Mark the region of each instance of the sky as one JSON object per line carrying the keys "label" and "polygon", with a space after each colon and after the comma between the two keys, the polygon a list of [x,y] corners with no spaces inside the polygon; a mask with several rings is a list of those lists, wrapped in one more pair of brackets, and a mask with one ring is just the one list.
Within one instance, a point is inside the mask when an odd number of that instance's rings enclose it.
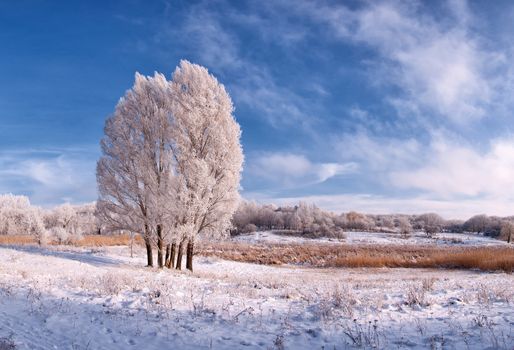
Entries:
{"label": "sky", "polygon": [[97,199],[95,170],[105,119],[112,113],[120,97],[133,85],[135,71],[151,76],[156,70],[170,77],[182,58],[204,66],[225,85],[235,105],[235,117],[241,125],[245,160],[241,189],[244,198],[262,203],[290,204],[303,200],[336,212],[354,210],[370,213],[413,213],[436,212],[447,218],[466,218],[475,214],[514,215],[514,20],[514,3],[507,1],[318,1],[296,0],[255,1],[142,1],[72,1],[20,0],[0,2],[0,193],[28,195],[32,203],[47,207],[67,202],[82,203]]}

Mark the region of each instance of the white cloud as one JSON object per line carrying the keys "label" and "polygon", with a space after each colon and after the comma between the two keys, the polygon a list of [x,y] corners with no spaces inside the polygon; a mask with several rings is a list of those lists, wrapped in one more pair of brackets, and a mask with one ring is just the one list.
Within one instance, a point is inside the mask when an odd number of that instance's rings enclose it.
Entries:
{"label": "white cloud", "polygon": [[309,184],[322,183],[333,177],[348,174],[356,171],[357,167],[355,163],[350,162],[346,163],[313,163],[303,155],[288,153],[268,153],[260,156],[250,161],[249,167],[249,171],[252,175],[270,180],[274,182],[291,186],[300,187]]}
{"label": "white cloud", "polygon": [[421,143],[414,138],[405,138],[375,137],[363,132],[355,134],[344,134],[335,141],[335,146],[339,154],[343,159],[357,162],[364,165],[364,169],[375,171],[386,171],[390,169],[398,167],[409,166],[417,162],[423,149]]}
{"label": "white cloud", "polygon": [[[230,75],[231,79],[228,89],[237,105],[246,105],[257,111],[262,118],[275,128],[294,125],[302,128],[306,131],[313,132],[309,126],[316,118],[316,102],[308,101],[288,88],[279,84],[266,65],[255,62],[242,51],[242,38],[232,29],[231,24],[239,26],[244,25],[252,31],[257,31],[266,38],[272,33],[280,32],[280,35],[271,36],[284,44],[291,45],[303,39],[304,35],[298,32],[297,27],[292,27],[285,23],[280,23],[280,30],[267,18],[260,13],[249,15],[230,8],[227,12],[211,7],[209,2],[201,2],[190,9],[180,31],[169,29],[165,30],[159,36],[164,38],[171,35],[173,39],[195,44],[187,45],[193,54],[200,59],[200,63],[223,74]],[[320,85],[311,84],[307,87],[315,89],[317,94],[327,94]]]}
{"label": "white cloud", "polygon": [[183,35],[195,43],[194,47],[200,48],[197,52],[204,63],[211,67],[219,67],[223,69],[230,67],[234,68],[239,67],[243,64],[239,56],[239,45],[236,38],[222,28],[217,18],[200,7],[194,7],[194,10],[189,13],[182,31],[179,35]]}
{"label": "white cloud", "polygon": [[482,196],[494,198],[514,199],[514,138],[493,140],[489,149],[485,152],[481,153],[468,146],[460,144],[444,139],[435,139],[427,153],[425,163],[413,170],[392,171],[391,180],[394,185],[400,188],[413,188],[418,189],[447,198],[453,198],[460,195],[477,197]]}
{"label": "white cloud", "polygon": [[96,182],[94,172],[96,159],[92,159],[90,151],[79,151],[71,149],[63,149],[59,150],[23,150],[5,151],[0,158],[0,193],[6,193],[25,194],[29,196],[31,201],[37,204],[47,205],[58,204],[65,202],[73,202],[77,203],[93,201],[96,197]]}
{"label": "white cloud", "polygon": [[453,1],[448,4],[449,13],[459,19],[450,26],[443,15],[441,19],[427,15],[421,4],[414,2],[381,1],[367,3],[361,9],[351,10],[343,6],[316,5],[305,2],[300,7],[305,15],[329,26],[333,31],[334,36],[343,40],[364,44],[376,50],[380,57],[377,62],[382,69],[374,72],[373,79],[382,83],[392,84],[401,89],[406,100],[428,111],[434,112],[455,122],[462,123],[485,116],[487,105],[492,102],[497,76],[493,77],[489,74],[504,60],[503,55],[482,46],[483,39],[468,29],[472,18],[464,1]]}
{"label": "white cloud", "polygon": [[256,164],[262,172],[262,175],[279,176],[301,177],[306,175],[311,169],[312,164],[310,162],[305,156],[292,154],[271,154],[262,156],[256,160]]}

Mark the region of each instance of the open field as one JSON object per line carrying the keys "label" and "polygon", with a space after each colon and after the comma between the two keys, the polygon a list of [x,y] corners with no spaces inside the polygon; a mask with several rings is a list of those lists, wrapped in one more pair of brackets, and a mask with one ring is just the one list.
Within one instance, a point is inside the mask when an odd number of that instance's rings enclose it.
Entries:
{"label": "open field", "polygon": [[26,245],[0,249],[0,339],[5,344],[12,344],[18,349],[47,349],[51,348],[90,349],[172,348],[189,349],[344,349],[349,348],[440,349],[512,349],[514,337],[514,275],[501,272],[491,273],[463,270],[364,268],[309,268],[297,266],[268,266],[222,260],[215,257],[197,257],[195,273],[144,268],[144,249],[136,248],[135,257],[131,258],[127,247],[107,247],[93,248],[52,246],[47,248]]}
{"label": "open field", "polygon": [[[378,234],[370,232],[367,245],[361,242],[351,243],[336,241],[300,239],[296,237],[284,237],[285,244],[280,241],[281,236],[265,235],[263,240],[258,234],[258,239],[246,237],[237,237],[231,240],[215,242],[200,242],[197,246],[197,255],[217,257],[221,259],[269,265],[289,264],[316,267],[368,267],[478,269],[485,271],[497,271],[514,272],[514,245],[488,238],[478,239],[460,234],[460,241],[452,244],[428,244],[422,245],[400,244],[409,240],[392,240],[390,244],[384,244],[382,240],[374,244],[369,243]],[[79,247],[96,247],[129,245],[131,238],[127,235],[110,236],[90,235],[75,243]],[[0,244],[36,244],[34,238],[27,236],[0,236]],[[142,245],[141,236],[135,236],[133,245]],[[474,245],[458,243],[472,239],[478,243]]]}

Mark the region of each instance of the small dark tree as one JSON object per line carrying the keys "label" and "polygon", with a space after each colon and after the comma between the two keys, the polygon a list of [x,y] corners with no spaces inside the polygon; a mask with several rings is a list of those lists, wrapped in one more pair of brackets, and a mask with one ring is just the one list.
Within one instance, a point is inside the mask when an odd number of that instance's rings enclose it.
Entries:
{"label": "small dark tree", "polygon": [[514,222],[510,221],[506,221],[502,224],[501,228],[501,232],[500,237],[510,243],[513,241],[514,237]]}

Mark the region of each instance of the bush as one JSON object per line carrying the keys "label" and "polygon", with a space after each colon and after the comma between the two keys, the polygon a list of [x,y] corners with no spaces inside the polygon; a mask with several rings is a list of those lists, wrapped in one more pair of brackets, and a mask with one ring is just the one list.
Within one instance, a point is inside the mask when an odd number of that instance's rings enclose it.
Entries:
{"label": "bush", "polygon": [[254,224],[249,223],[248,225],[247,223],[241,231],[241,233],[249,233],[256,232],[258,229],[256,225]]}
{"label": "bush", "polygon": [[36,236],[37,241],[40,246],[44,246],[48,245],[51,241],[51,236],[49,231],[43,228]]}
{"label": "bush", "polygon": [[69,240],[69,234],[64,228],[60,227],[54,227],[50,229],[50,231],[52,238],[56,240],[58,244],[67,244]]}

